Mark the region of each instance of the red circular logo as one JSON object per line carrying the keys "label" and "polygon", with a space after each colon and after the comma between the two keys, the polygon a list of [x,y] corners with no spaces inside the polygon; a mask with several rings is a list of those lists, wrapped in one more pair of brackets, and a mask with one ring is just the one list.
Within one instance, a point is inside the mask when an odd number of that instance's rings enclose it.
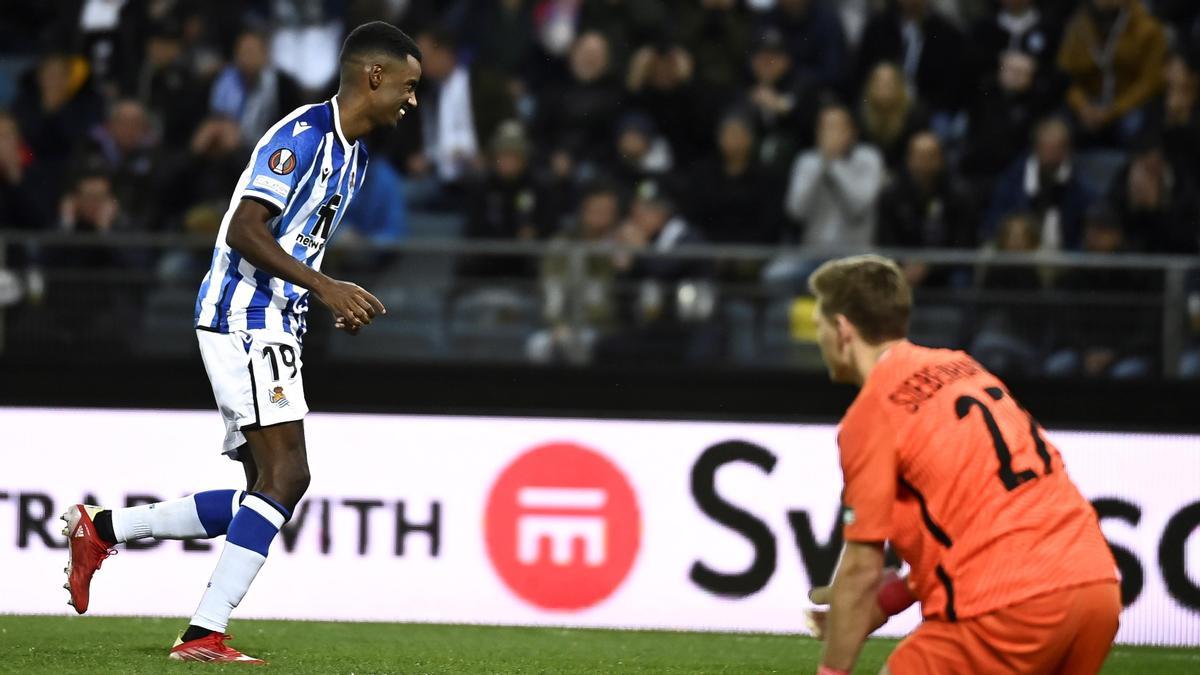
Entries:
{"label": "red circular logo", "polygon": [[503,471],[493,487],[487,503],[485,521],[486,544],[492,564],[509,588],[527,602],[547,610],[578,610],[593,606],[614,592],[630,572],[640,544],[641,524],[636,497],[626,477],[616,465],[595,451],[571,443],[553,443],[534,448],[519,457]]}

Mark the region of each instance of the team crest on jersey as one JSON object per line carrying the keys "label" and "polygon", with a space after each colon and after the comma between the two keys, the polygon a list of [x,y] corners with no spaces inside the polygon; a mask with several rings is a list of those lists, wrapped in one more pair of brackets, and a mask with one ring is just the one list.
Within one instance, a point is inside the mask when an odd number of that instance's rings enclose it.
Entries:
{"label": "team crest on jersey", "polygon": [[287,175],[293,172],[296,166],[296,158],[294,153],[288,148],[281,148],[274,151],[269,158],[268,165],[271,171],[279,175]]}
{"label": "team crest on jersey", "polygon": [[270,393],[270,402],[280,408],[288,406],[289,402],[281,386],[275,386]]}

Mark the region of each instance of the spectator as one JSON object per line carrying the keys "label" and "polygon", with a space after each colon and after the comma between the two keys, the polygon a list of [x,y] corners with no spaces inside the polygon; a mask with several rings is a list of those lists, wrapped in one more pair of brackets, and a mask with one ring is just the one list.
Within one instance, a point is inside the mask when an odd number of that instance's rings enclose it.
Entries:
{"label": "spectator", "polygon": [[970,111],[968,120],[970,130],[959,166],[965,176],[977,184],[990,189],[997,177],[1016,160],[1031,137],[1036,121],[1048,113],[1055,103],[1050,93],[1039,89],[1037,60],[1023,52],[1009,51],[1001,56],[997,74],[993,74]]}
{"label": "spectator", "polygon": [[[1152,302],[1162,296],[1162,286],[1154,284],[1153,274],[1146,271],[1115,268],[1078,268],[1067,271],[1057,286],[1068,293],[1067,304],[1058,317],[1058,346],[1046,361],[1046,375],[1128,378],[1150,376],[1154,361],[1150,356],[1163,341],[1158,328],[1163,318]],[[1100,256],[1116,256],[1127,250],[1120,219],[1106,207],[1097,207],[1088,214],[1084,231],[1084,251]],[[1142,294],[1138,302],[1096,304],[1095,300],[1110,295],[1126,298],[1135,293]]]}
{"label": "spectator", "polygon": [[1046,79],[1052,76],[1058,49],[1059,28],[1051,24],[1038,8],[1035,0],[999,0],[997,11],[976,24],[972,32],[971,43],[973,70],[977,80],[991,78],[997,70],[1004,55],[1014,51],[1024,54],[1036,61],[1036,71],[1041,78]]}
{"label": "spectator", "polygon": [[[475,239],[532,241],[544,237],[549,231],[544,192],[535,180],[529,165],[529,141],[519,122],[511,120],[500,125],[489,147],[490,163],[483,177],[472,182],[467,193],[467,217],[466,236]],[[501,257],[474,258],[460,268],[467,275],[474,277],[496,277],[517,278],[531,275],[533,268],[530,260],[523,258]]]}
{"label": "spectator", "polygon": [[799,148],[812,146],[820,95],[818,83],[795,74],[791,54],[787,51],[783,35],[778,29],[767,27],[758,34],[750,58],[751,83],[745,97],[745,103],[754,113],[762,133],[760,156],[765,168],[781,178],[786,175]]}
{"label": "spectator", "polygon": [[1003,218],[1012,213],[1029,212],[1034,221],[1042,248],[1056,250],[1063,248],[1077,250],[1080,244],[1083,218],[1093,198],[1076,174],[1072,162],[1072,146],[1070,129],[1061,119],[1051,118],[1040,123],[1034,132],[1033,151],[1012,165],[996,184],[988,217],[981,237],[990,239]]}
{"label": "spectator", "polygon": [[759,31],[769,27],[781,31],[784,43],[788,46],[797,75],[817,83],[822,87],[836,91],[842,91],[847,83],[851,63],[844,30],[838,14],[825,0],[778,0],[773,9],[765,13],[759,20]]}
{"label": "spectator", "polygon": [[882,154],[887,168],[893,173],[901,167],[910,141],[915,134],[927,128],[929,123],[928,115],[922,106],[911,98],[902,73],[894,64],[885,62],[877,65],[868,78],[859,111],[859,124],[863,134],[863,140],[874,145]]}
{"label": "spectator", "polygon": [[490,165],[481,182],[474,185],[469,195],[467,234],[469,238],[509,240],[516,239],[528,241],[544,237],[550,231],[550,224],[545,221],[539,191],[529,165],[530,144],[519,122],[511,120],[501,124],[490,144]]}
{"label": "spectator", "polygon": [[40,229],[45,219],[42,206],[38,203],[29,183],[27,170],[32,160],[31,154],[22,140],[14,117],[6,111],[0,111],[0,229]]}
{"label": "spectator", "polygon": [[298,107],[302,102],[299,86],[293,78],[271,66],[266,35],[249,29],[238,36],[233,53],[233,62],[219,73],[213,85],[210,97],[210,111],[226,115],[238,121],[243,137],[249,142],[255,142],[282,117]]}
{"label": "spectator", "polygon": [[1167,63],[1165,72],[1166,90],[1163,96],[1149,107],[1146,123],[1148,133],[1163,139],[1163,147],[1172,165],[1182,168],[1195,177],[1200,176],[1200,106],[1197,99],[1200,94],[1200,78],[1184,56],[1177,53],[1171,56]]}
{"label": "spectator", "polygon": [[624,189],[627,197],[631,197],[638,186],[647,180],[654,180],[659,183],[675,185],[668,173],[675,164],[671,147],[665,138],[660,135],[654,122],[649,116],[639,112],[631,112],[624,115],[617,124],[615,138],[615,160],[606,172],[617,180]]}
{"label": "spectator", "polygon": [[612,123],[621,110],[623,90],[612,74],[608,41],[599,32],[586,32],[579,36],[571,49],[569,58],[570,80],[560,87],[550,89],[542,94],[537,113],[536,136],[552,154],[556,172],[562,175],[573,173],[578,163],[595,164],[605,158],[611,143]]}
{"label": "spectator", "polygon": [[346,213],[343,222],[337,231],[342,236],[349,235],[365,240],[372,244],[392,244],[406,240],[408,233],[407,207],[404,197],[403,179],[389,161],[382,160],[372,164],[359,190]]}
{"label": "spectator", "polygon": [[675,281],[706,276],[708,265],[702,261],[674,258],[631,255],[640,251],[665,252],[682,245],[703,242],[703,236],[688,223],[662,185],[652,181],[646,181],[639,186],[627,220],[617,229],[616,240],[628,250],[617,255],[614,263],[617,270],[627,279],[664,281]]}
{"label": "spectator", "polygon": [[57,202],[62,188],[61,177],[67,173],[68,162],[91,128],[101,120],[101,101],[92,90],[86,77],[87,67],[83,60],[52,52],[40,58],[33,77],[28,81],[14,103],[13,112],[22,136],[34,158],[34,163],[29,168],[29,182],[36,189],[38,203],[52,204]]}
{"label": "spectator", "polygon": [[[1027,266],[994,265],[981,267],[976,283],[991,294],[984,303],[978,331],[968,351],[992,372],[1031,374],[1037,372],[1040,366],[1047,331],[1042,327],[1048,324],[1045,309],[1033,302],[1044,288],[1042,278],[1034,267]],[[997,251],[1015,253],[1032,253],[1041,247],[1039,227],[1035,218],[1028,214],[1014,213],[1004,218],[991,246]]]}
{"label": "spectator", "polygon": [[470,49],[474,63],[478,64],[482,77],[498,78],[497,88],[506,89],[517,98],[526,88],[526,74],[533,63],[536,43],[532,3],[521,0],[498,0],[494,2],[484,3],[478,8],[467,8],[465,4],[460,2],[459,13],[464,15],[460,29],[461,41]]}
{"label": "spectator", "polygon": [[160,214],[159,191],[163,183],[164,169],[145,107],[135,100],[122,100],[113,104],[105,124],[92,129],[86,162],[95,167],[102,167],[109,177],[115,194],[131,226],[137,229],[161,226],[157,219]]}
{"label": "spectator", "polygon": [[667,257],[654,257],[655,253],[669,252],[683,245],[702,242],[702,236],[688,224],[662,186],[649,181],[640,186],[628,219],[618,230],[615,240],[625,248],[614,257],[613,262],[622,291],[619,297],[624,329],[603,338],[595,347],[596,360],[602,362],[610,361],[658,363],[703,360],[714,357],[716,344],[713,333],[703,325],[712,315],[715,299],[713,288],[701,281],[711,275],[710,265],[704,260]]}
{"label": "spectator", "polygon": [[1141,108],[1162,90],[1163,68],[1167,53],[1167,41],[1162,25],[1150,14],[1140,0],[1086,0],[1067,25],[1058,59],[1059,68],[1070,78],[1067,102],[1087,142],[1119,145],[1132,137],[1140,125]]}
{"label": "spectator", "polygon": [[747,52],[750,33],[747,20],[737,0],[700,0],[695,7],[686,2],[676,11],[681,11],[680,34],[688,50],[694,57],[696,64],[695,69],[701,85],[711,98],[723,98],[736,89],[742,77],[743,63],[741,56]]}
{"label": "spectator", "polygon": [[1200,199],[1197,194],[1197,186],[1193,177],[1170,162],[1160,142],[1156,139],[1145,139],[1135,148],[1126,167],[1115,178],[1109,197],[1122,223],[1132,248],[1141,252],[1172,254],[1189,254],[1200,252]]}
{"label": "spectator", "polygon": [[667,41],[639,48],[632,58],[626,85],[632,94],[635,107],[649,114],[669,142],[673,153],[682,165],[707,152],[707,132],[713,120],[703,105],[693,84],[694,64],[691,56],[683,46]]}
{"label": "spectator", "polygon": [[[128,222],[114,193],[110,179],[105,173],[89,166],[76,180],[72,188],[61,201],[59,226],[63,231],[100,234],[108,234],[116,230],[128,230]],[[101,250],[95,254],[106,259],[109,252]]]}
{"label": "spectator", "polygon": [[509,92],[495,86],[495,81],[479,77],[464,63],[459,60],[453,37],[443,29],[432,29],[419,34],[417,40],[423,54],[422,64],[423,76],[418,95],[419,105],[414,123],[408,123],[400,130],[408,141],[405,148],[408,173],[417,178],[434,178],[441,186],[456,189],[469,174],[481,168],[483,160],[480,154],[482,140],[490,139],[503,120],[513,117],[515,112]]}
{"label": "spectator", "polygon": [[339,68],[339,53],[344,32],[341,2],[292,1],[263,3],[263,11],[268,12],[267,21],[274,29],[269,46],[275,69],[291,76],[298,84],[307,98],[330,87],[336,80]]}
{"label": "spectator", "polygon": [[[880,199],[878,243],[883,246],[932,249],[943,248],[971,248],[975,246],[976,215],[968,192],[948,173],[941,143],[931,132],[922,132],[913,137],[909,145],[906,168],[883,193]],[[932,275],[929,266],[921,263],[905,262],[902,266],[912,286],[944,286],[949,282],[950,270],[938,267]]]}
{"label": "spectator", "polygon": [[908,81],[913,84],[919,97],[936,114],[940,113],[945,117],[960,110],[965,102],[963,94],[966,89],[964,64],[965,40],[958,28],[945,17],[932,9],[928,0],[892,0],[886,9],[871,18],[864,31],[857,68],[857,82],[863,83],[877,64],[887,61],[899,64]]}
{"label": "spectator", "polygon": [[[396,259],[395,252],[380,248],[405,240],[408,235],[408,210],[403,179],[390,161],[383,159],[371,163],[361,187],[356,193],[336,232],[339,245],[335,250],[339,270],[366,279],[387,268],[389,264]],[[368,244],[358,249],[341,248],[341,243],[349,241]]]}
{"label": "spectator", "polygon": [[700,163],[694,170],[689,185],[687,208],[689,218],[704,235],[706,240],[719,243],[773,244],[780,240],[779,230],[782,213],[780,208],[782,189],[757,161],[757,141],[753,118],[739,110],[726,115],[717,130],[717,156]]}
{"label": "spectator", "polygon": [[[1058,339],[1061,346],[1046,361],[1046,374],[1053,376],[1105,376],[1121,379],[1150,376],[1154,363],[1150,356],[1161,342],[1161,315],[1159,310],[1144,301],[1118,305],[1110,303],[1095,305],[1091,301],[1098,297],[1116,295],[1126,297],[1137,292],[1155,300],[1160,297],[1161,287],[1155,288],[1153,273],[1119,268],[1076,268],[1067,272],[1057,286],[1071,295],[1056,322],[1060,327]],[[1094,255],[1118,255],[1126,250],[1126,242],[1119,217],[1104,205],[1089,212],[1084,229],[1083,250]]]}
{"label": "spectator", "polygon": [[[212,115],[202,122],[193,135],[186,154],[176,165],[166,187],[164,207],[171,219],[181,224],[186,231],[215,234],[219,228],[221,219],[228,206],[230,193],[245,167],[247,149],[243,143],[240,129],[236,121],[221,115]],[[203,262],[206,267],[209,261],[206,257]]]}
{"label": "spectator", "polygon": [[649,43],[664,36],[664,29],[676,16],[668,9],[668,0],[550,0],[549,5],[583,6],[579,9],[578,28],[581,33],[595,31],[603,35],[609,43],[614,70],[626,72],[636,46]]}
{"label": "spectator", "polygon": [[[164,222],[173,230],[215,236],[220,228],[223,217],[229,206],[230,192],[237,184],[246,164],[247,149],[242,143],[240,129],[235,121],[222,115],[212,115],[201,123],[190,141],[187,152],[172,162],[168,169],[162,192],[161,211]],[[165,252],[157,266],[159,278],[181,282],[203,277],[211,261],[209,255],[183,248]]]}
{"label": "spectator", "polygon": [[168,147],[179,147],[188,142],[204,116],[204,88],[195,75],[185,56],[181,26],[174,22],[161,22],[151,27],[149,36],[146,41],[145,57],[131,82],[127,83],[126,94],[144,104],[157,119],[161,126],[163,144]]}
{"label": "spectator", "polygon": [[867,247],[875,240],[876,204],[884,177],[883,159],[873,147],[858,142],[854,121],[848,110],[839,106],[829,106],[819,116],[817,148],[802,154],[795,161],[785,202],[786,212],[801,229],[800,242],[807,246]]}
{"label": "spectator", "polygon": [[616,329],[616,311],[614,293],[615,271],[612,258],[606,255],[588,255],[583,267],[582,289],[578,288],[569,248],[576,244],[599,244],[613,241],[622,216],[620,191],[617,185],[600,179],[592,182],[584,190],[575,216],[553,240],[551,251],[544,259],[541,272],[544,295],[544,315],[551,327],[532,336],[528,349],[532,359],[541,362],[564,360],[586,363],[598,338]]}

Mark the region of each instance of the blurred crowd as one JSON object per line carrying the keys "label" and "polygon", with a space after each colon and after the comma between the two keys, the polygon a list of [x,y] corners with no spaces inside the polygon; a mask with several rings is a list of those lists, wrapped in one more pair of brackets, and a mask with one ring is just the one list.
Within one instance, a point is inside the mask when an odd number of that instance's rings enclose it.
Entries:
{"label": "blurred crowd", "polygon": [[[416,37],[424,55],[419,109],[394,132],[365,140],[373,158],[366,185],[347,213],[342,236],[392,243],[444,226],[455,236],[479,239],[614,242],[633,250],[667,251],[685,243],[1067,251],[1196,254],[1200,239],[1200,2],[1175,0],[64,0],[6,4],[0,24],[0,228],[102,232],[215,232],[250,149],[268,127],[295,107],[335,93],[338,49],[346,31],[369,19],[389,20]],[[918,289],[1161,292],[1162,278],[1117,269],[1052,275],[1033,269],[936,269],[913,261],[904,267]],[[586,270],[589,280],[749,280],[795,291],[816,261],[784,256],[762,269],[616,256]],[[1036,360],[1065,372],[1146,372],[1157,365],[1140,359],[1154,331],[1104,330],[1106,344],[1086,344],[1097,331],[1075,328],[1067,351],[1040,346]],[[1022,335],[1020,307],[983,318],[975,346],[1021,362],[1031,344],[1052,338]],[[473,278],[557,278],[568,264],[552,255],[539,266],[509,261],[469,261],[458,271]],[[189,274],[202,273],[204,260],[172,263]],[[123,263],[92,254],[71,264]],[[554,351],[553,330],[541,348]]]}

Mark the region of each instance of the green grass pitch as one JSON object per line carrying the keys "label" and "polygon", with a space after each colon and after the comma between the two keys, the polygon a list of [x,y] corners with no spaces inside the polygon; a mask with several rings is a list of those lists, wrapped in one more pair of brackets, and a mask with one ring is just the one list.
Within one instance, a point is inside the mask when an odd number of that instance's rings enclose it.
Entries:
{"label": "green grass pitch", "polygon": [[[651,674],[706,673],[814,673],[821,646],[810,639],[788,636],[401,624],[236,621],[230,630],[237,636],[233,645],[270,662],[269,672],[326,673],[488,673],[521,674],[628,673]],[[169,663],[164,656],[185,619],[0,616],[0,672],[31,673],[151,673],[214,670],[213,665]],[[1200,650],[1116,647],[1104,671],[1107,675],[1200,673]],[[877,673],[895,642],[872,639],[865,651],[856,673]],[[215,670],[242,670],[249,666],[227,665]]]}

